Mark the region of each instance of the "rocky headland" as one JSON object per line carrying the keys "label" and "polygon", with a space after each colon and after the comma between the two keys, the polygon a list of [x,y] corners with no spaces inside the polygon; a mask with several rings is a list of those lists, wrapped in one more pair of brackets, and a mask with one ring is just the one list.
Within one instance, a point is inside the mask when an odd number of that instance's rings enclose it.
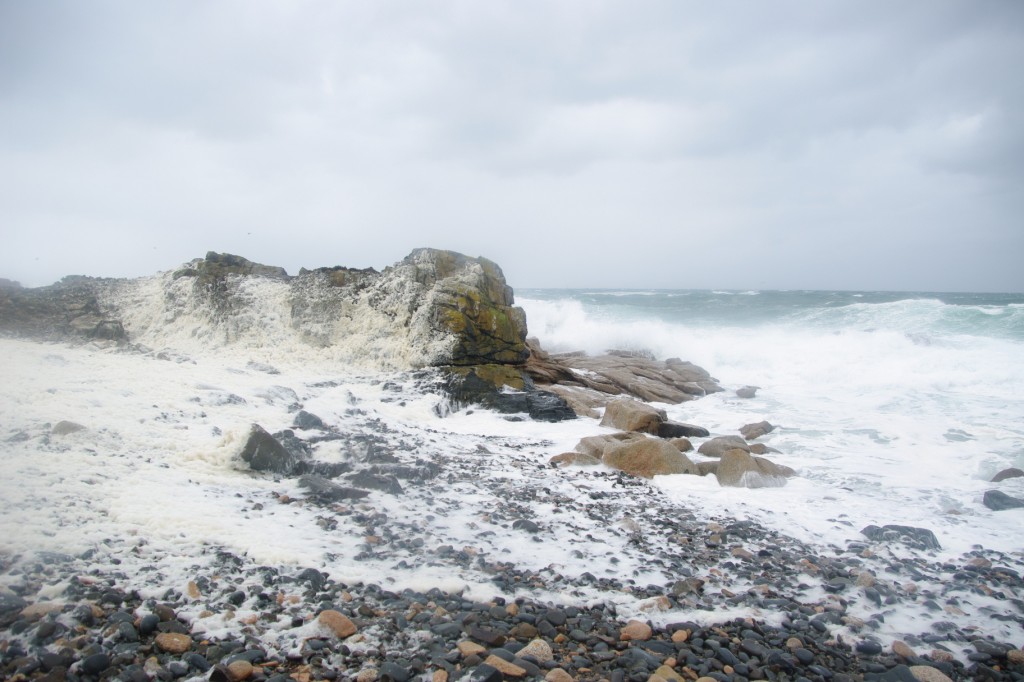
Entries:
{"label": "rocky headland", "polygon": [[[144,538],[119,537],[84,555],[0,556],[0,676],[9,680],[189,680],[301,682],[312,680],[499,682],[503,680],[685,682],[1024,679],[1024,640],[1004,641],[981,635],[963,621],[976,607],[994,622],[1024,623],[1024,560],[980,548],[951,562],[936,559],[939,542],[927,529],[870,525],[844,547],[817,548],[726,513],[699,514],[669,502],[646,479],[661,474],[714,475],[721,486],[778,487],[798,473],[758,440],[775,429],[766,421],[744,425],[734,434],[712,434],[700,426],[672,421],[660,405],[681,403],[724,390],[706,370],[680,359],[659,360],[643,353],[612,350],[601,356],[543,351],[496,263],[447,251],[419,249],[385,271],[336,267],[288,273],[232,255],[211,253],[174,271],[139,281],[69,277],[50,287],[31,289],[0,282],[0,335],[66,344],[88,343],[185,363],[182,349],[244,344],[270,353],[244,370],[273,376],[273,342],[294,340],[336,362],[368,362],[394,374],[383,387],[399,402],[424,391],[443,391],[452,406],[483,405],[520,420],[600,419],[607,431],[537,465],[535,453],[483,439],[451,452],[365,416],[354,397],[342,429],[306,409],[303,393],[286,387],[265,398],[290,414],[290,428],[273,431],[254,423],[236,453],[239,466],[274,481],[298,481],[303,497],[274,492],[244,500],[243,514],[312,510],[322,531],[360,539],[358,560],[404,568],[430,565],[487,577],[496,596],[481,600],[442,590],[388,589],[387,581],[344,583],[322,567],[268,566],[214,545],[195,558],[187,584],[167,584]],[[38,443],[39,452],[52,456],[89,428],[67,421],[1,434],[8,443]],[[532,547],[567,544],[595,568],[579,573],[522,567]],[[469,521],[475,544],[455,547],[431,524],[435,517],[458,516],[473,496],[489,501]],[[921,626],[895,641],[877,636],[888,620],[920,618]],[[169,325],[180,331],[178,347],[153,347]],[[347,454],[343,462],[322,460],[316,455],[325,443]],[[310,395],[331,388],[323,383],[304,387]],[[736,394],[753,399],[756,387],[742,387]],[[533,511],[540,505],[555,510],[546,518]],[[218,403],[205,397],[196,402],[206,410]],[[226,396],[234,406],[253,396]],[[1015,505],[993,494],[993,505]],[[515,552],[498,542],[512,536]]]}

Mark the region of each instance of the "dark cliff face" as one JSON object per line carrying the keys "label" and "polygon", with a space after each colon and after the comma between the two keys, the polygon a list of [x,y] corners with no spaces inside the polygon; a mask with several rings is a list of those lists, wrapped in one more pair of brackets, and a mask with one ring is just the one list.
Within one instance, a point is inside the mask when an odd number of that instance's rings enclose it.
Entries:
{"label": "dark cliff face", "polygon": [[126,338],[124,328],[114,312],[104,308],[97,299],[96,288],[104,281],[83,277],[66,277],[59,283],[45,287],[25,289],[12,283],[0,288],[0,335],[50,341],[73,339],[100,339],[120,341]]}

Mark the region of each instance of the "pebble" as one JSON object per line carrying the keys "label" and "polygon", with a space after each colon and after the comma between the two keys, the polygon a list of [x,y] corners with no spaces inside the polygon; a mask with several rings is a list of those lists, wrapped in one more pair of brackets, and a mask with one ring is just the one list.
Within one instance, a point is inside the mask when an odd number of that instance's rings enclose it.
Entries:
{"label": "pebble", "polygon": [[920,682],[952,682],[951,678],[946,675],[934,667],[918,665],[919,666],[911,666],[910,670],[913,676]]}
{"label": "pebble", "polygon": [[521,657],[525,657],[529,656],[542,663],[553,660],[554,656],[551,646],[544,639],[533,639],[517,653]]}
{"label": "pebble", "polygon": [[621,630],[620,635],[620,639],[624,641],[645,641],[651,638],[653,632],[651,627],[645,623],[635,620],[630,620]]}
{"label": "pebble", "polygon": [[344,639],[356,633],[357,629],[354,623],[346,616],[335,610],[329,609],[320,613],[317,618],[319,623],[327,630],[339,639]]}
{"label": "pebble", "polygon": [[193,643],[191,637],[184,634],[163,632],[156,635],[155,643],[158,648],[166,652],[176,654],[181,654],[187,651],[191,648]]}

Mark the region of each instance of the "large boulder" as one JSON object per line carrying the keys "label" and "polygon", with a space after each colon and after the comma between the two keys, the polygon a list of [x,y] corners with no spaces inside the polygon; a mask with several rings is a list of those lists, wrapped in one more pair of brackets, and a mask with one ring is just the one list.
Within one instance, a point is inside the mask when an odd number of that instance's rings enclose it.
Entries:
{"label": "large boulder", "polygon": [[645,437],[642,439],[628,441],[605,449],[602,460],[606,465],[636,476],[647,478],[657,475],[674,474],[699,474],[698,468],[689,458],[670,443],[664,440]]}
{"label": "large boulder", "polygon": [[750,455],[749,452],[737,448],[725,452],[721,457],[715,472],[721,486],[727,486],[753,488],[770,487],[780,487],[786,484],[786,478],[795,474],[791,468],[776,464],[768,460]]}
{"label": "large boulder", "polygon": [[665,411],[653,407],[645,403],[628,398],[622,398],[608,402],[600,425],[619,429],[625,431],[657,434],[661,425],[667,420]]}

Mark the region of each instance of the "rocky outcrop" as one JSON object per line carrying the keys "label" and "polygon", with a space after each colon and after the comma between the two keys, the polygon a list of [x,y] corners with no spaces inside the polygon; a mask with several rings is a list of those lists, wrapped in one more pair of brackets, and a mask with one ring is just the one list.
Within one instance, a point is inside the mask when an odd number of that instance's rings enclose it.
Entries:
{"label": "rocky outcrop", "polygon": [[589,356],[582,352],[551,354],[543,350],[536,339],[528,339],[530,356],[524,368],[539,387],[555,392],[570,402],[579,414],[596,416],[599,409],[617,397],[630,397],[647,402],[682,403],[722,389],[707,371],[691,363],[674,358],[660,361],[645,353],[614,350],[600,356]]}
{"label": "rocky outcrop", "polygon": [[540,419],[557,420],[576,416],[564,400],[552,393],[539,391],[524,369],[530,354],[526,344],[526,319],[498,265],[491,261],[444,250],[416,249],[401,261],[383,271],[338,267],[303,270],[292,278],[283,268],[257,263],[236,255],[212,252],[173,271],[137,281],[69,277],[50,287],[25,289],[10,281],[0,287],[0,334],[50,340],[107,339],[184,352],[203,352],[222,346],[240,346],[256,354],[269,349],[307,348],[328,350],[337,361],[391,370],[437,367],[449,372],[442,384],[457,402],[481,402],[506,412],[524,412]]}
{"label": "rocky outcrop", "polygon": [[125,341],[127,337],[124,327],[116,312],[101,303],[95,290],[110,281],[83,277],[70,276],[51,286],[35,288],[23,288],[12,281],[0,288],[0,334],[49,341],[58,341],[68,339]]}

